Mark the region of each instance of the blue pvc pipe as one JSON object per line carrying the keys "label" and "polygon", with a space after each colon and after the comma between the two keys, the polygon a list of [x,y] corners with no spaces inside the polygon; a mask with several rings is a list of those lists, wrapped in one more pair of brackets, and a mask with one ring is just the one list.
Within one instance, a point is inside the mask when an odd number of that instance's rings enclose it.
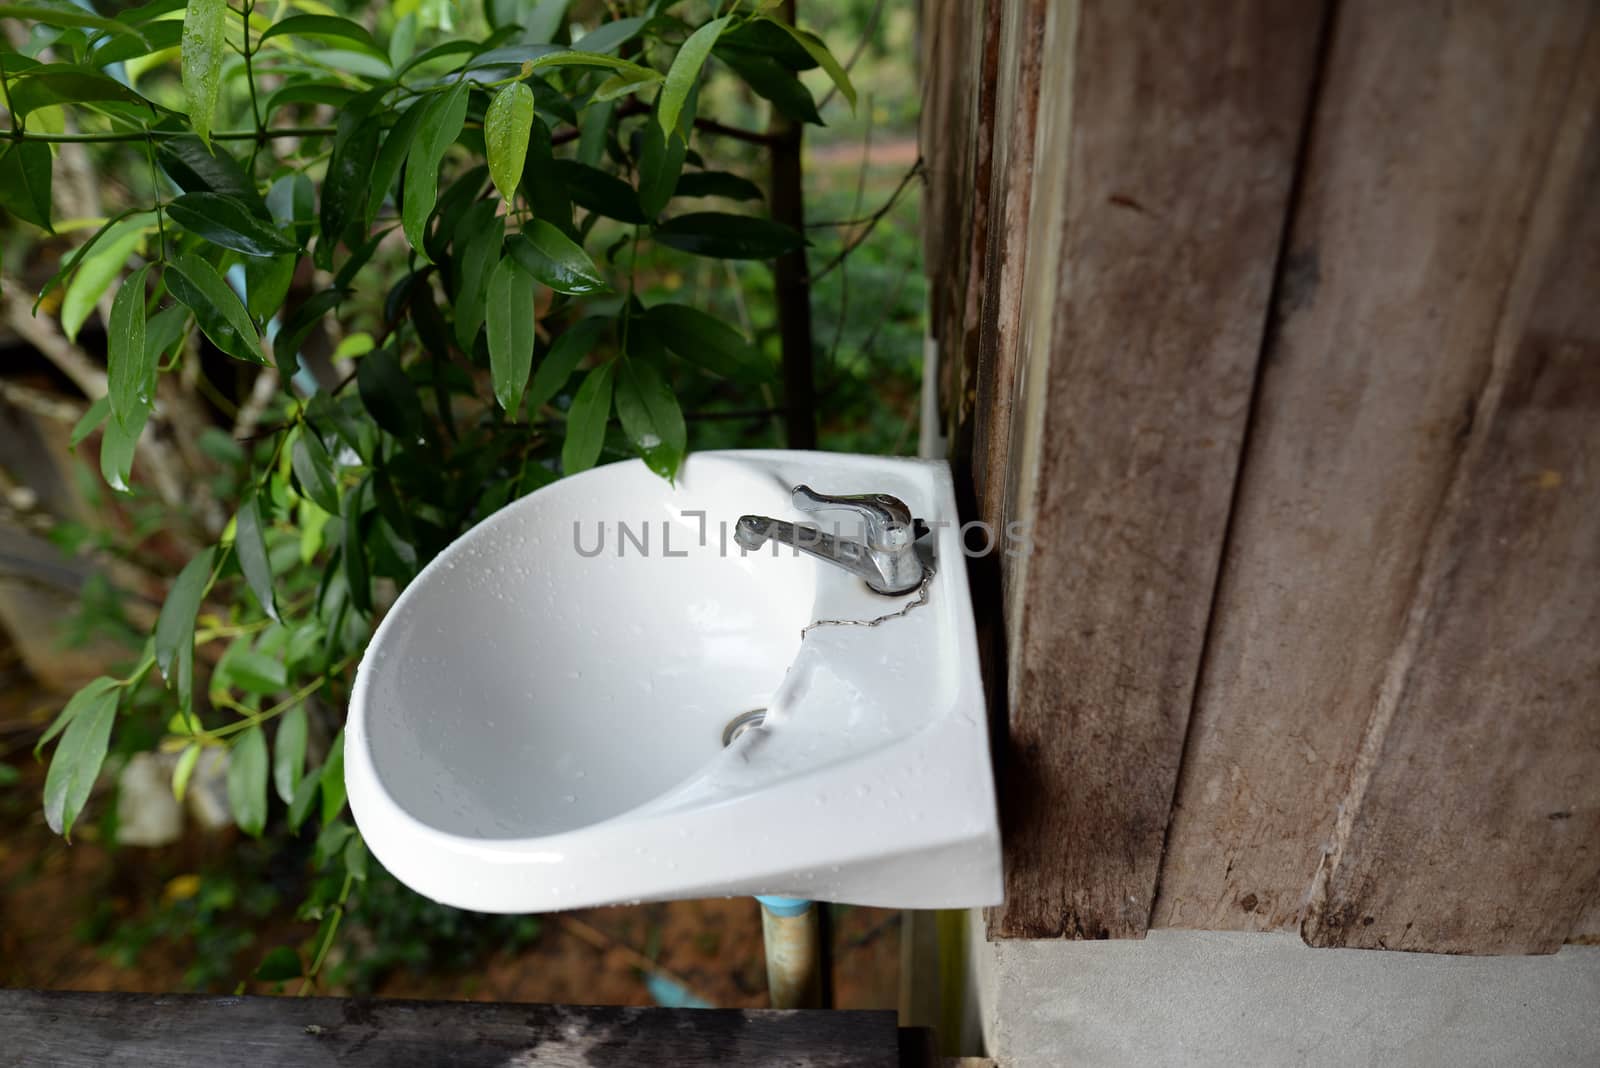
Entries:
{"label": "blue pvc pipe", "polygon": [[756,895],[755,898],[760,904],[774,915],[781,917],[792,917],[801,915],[811,908],[814,903],[809,899],[797,898],[769,895]]}

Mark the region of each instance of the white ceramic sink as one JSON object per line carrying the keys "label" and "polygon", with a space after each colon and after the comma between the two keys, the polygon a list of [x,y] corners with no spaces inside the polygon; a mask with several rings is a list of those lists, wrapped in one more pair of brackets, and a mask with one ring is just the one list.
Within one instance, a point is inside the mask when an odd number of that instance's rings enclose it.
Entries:
{"label": "white ceramic sink", "polygon": [[[996,904],[1001,898],[998,831],[972,615],[948,468],[942,463],[804,452],[752,451],[692,454],[673,487],[634,460],[559,481],[504,508],[451,545],[407,588],[377,630],[359,669],[346,734],[346,772],[353,813],[372,851],[401,881],[438,902],[486,912],[533,912],[631,901],[759,893],[891,907],[934,908]],[[790,489],[800,482],[830,494],[881,492],[902,498],[918,518],[952,523],[930,536],[937,562],[925,604],[873,626],[806,626],[818,619],[870,621],[917,599],[873,594],[861,580],[783,545],[744,553],[731,537],[739,515],[754,513],[861,533],[848,513],[805,515],[791,507]],[[767,709],[763,723],[723,746],[726,725],[752,709]]]}

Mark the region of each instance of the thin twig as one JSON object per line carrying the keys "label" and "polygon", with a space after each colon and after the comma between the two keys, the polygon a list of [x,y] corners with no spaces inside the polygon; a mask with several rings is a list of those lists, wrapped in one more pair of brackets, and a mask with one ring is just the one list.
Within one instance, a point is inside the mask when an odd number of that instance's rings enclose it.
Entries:
{"label": "thin twig", "polygon": [[924,161],[920,156],[900,182],[885,204],[869,217],[863,230],[858,234],[830,261],[823,267],[811,275],[809,282],[814,284],[840,265],[870,234],[875,227],[895,206],[901,194],[912,181],[922,175],[924,170]]}
{"label": "thin twig", "polygon": [[[836,366],[838,353],[842,340],[849,309],[849,278],[847,262],[840,262],[840,306],[835,322],[833,337],[829,349],[826,363],[830,371]],[[862,158],[858,173],[855,194],[851,209],[852,216],[860,213],[864,199],[866,182],[871,162],[870,157],[874,124],[870,95],[868,99],[867,119],[863,137]]]}

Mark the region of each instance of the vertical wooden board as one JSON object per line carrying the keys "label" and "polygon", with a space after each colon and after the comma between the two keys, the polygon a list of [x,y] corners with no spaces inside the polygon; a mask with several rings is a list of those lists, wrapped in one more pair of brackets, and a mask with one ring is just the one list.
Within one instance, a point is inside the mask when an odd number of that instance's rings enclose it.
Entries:
{"label": "vertical wooden board", "polygon": [[1549,212],[1554,225],[1533,227],[1528,269],[1540,280],[1531,308],[1496,361],[1469,450],[1427,563],[1418,602],[1371,726],[1325,875],[1312,901],[1304,935],[1314,945],[1472,953],[1555,952],[1587,909],[1600,876],[1600,25],[1594,25],[1585,62],[1537,215]]}
{"label": "vertical wooden board", "polygon": [[972,376],[977,328],[971,309],[982,286],[984,263],[974,252],[984,240],[989,188],[989,142],[993,120],[993,80],[992,25],[1000,5],[959,0],[930,0],[925,8],[923,108],[918,139],[927,176],[923,226],[924,247],[929,279],[929,330],[941,344],[938,373],[941,411],[947,433],[968,424],[971,404],[967,386]]}
{"label": "vertical wooden board", "polygon": [[1033,345],[1049,344],[1032,513],[1033,551],[1019,574],[1021,623],[1012,633],[1010,740],[1001,769],[1006,800],[1007,902],[991,914],[991,937],[1138,937],[1146,929],[1201,648],[1321,30],[1320,5],[1241,0],[1205,4],[1088,0],[1076,5],[1051,5],[1050,20],[1077,20],[1073,52],[1046,51],[1049,64],[1071,64],[1067,182],[1047,195],[1065,198],[1059,230],[1034,229],[1028,275],[1041,244],[1055,242],[1049,334],[1031,334]]}
{"label": "vertical wooden board", "polygon": [[1426,548],[1469,440],[1517,264],[1526,254],[1528,226],[1593,7],[1587,0],[1436,2],[1349,0],[1338,8],[1285,262],[1169,836],[1154,924],[1225,929],[1279,929],[1300,924],[1388,666],[1401,641]]}
{"label": "vertical wooden board", "polygon": [[976,251],[983,256],[985,286],[978,314],[975,405],[972,416],[972,469],[977,517],[1001,530],[1016,515],[1015,476],[1021,466],[1013,464],[1011,415],[1018,378],[1018,354],[1031,208],[1037,126],[1048,0],[1016,0],[1003,4],[998,29],[990,204],[986,246]]}

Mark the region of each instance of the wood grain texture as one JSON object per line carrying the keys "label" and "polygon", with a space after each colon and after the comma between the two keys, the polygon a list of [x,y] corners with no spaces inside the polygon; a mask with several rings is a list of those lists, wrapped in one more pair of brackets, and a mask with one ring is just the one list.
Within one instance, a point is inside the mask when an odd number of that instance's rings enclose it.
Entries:
{"label": "wood grain texture", "polygon": [[[1023,307],[1025,345],[1048,347],[1042,387],[1023,399],[1042,420],[1031,509],[1034,550],[1019,572],[1020,620],[1012,629],[1010,736],[1001,764],[1006,807],[1007,902],[991,914],[990,937],[1138,937],[1147,926],[1216,572],[1321,30],[1320,5],[1241,0],[1206,3],[1088,1],[1050,6],[1045,28],[1047,68],[1067,72],[1066,101],[1041,102],[1040,139],[1046,137],[1046,114],[1066,120],[1065,182],[1043,190],[1059,204],[1031,204],[1033,219],[1059,219],[1059,229],[1034,225],[1027,275],[1036,257],[1053,265],[1044,319]],[[1068,21],[1070,52],[1054,44]]]}
{"label": "wood grain texture", "polygon": [[311,998],[173,996],[0,990],[0,1064],[70,1066],[182,1068],[189,1065],[308,1066],[434,1066],[454,1068],[521,1066],[783,1066],[787,1068],[893,1068],[900,1063],[898,1030],[893,1012],[651,1009]]}
{"label": "wood grain texture", "polygon": [[[1542,343],[1519,349],[1520,283],[1538,250],[1530,224],[1563,123],[1594,5],[1583,0],[1541,3],[1350,0],[1339,7],[1298,200],[1164,862],[1155,924],[1198,928],[1275,929],[1299,926],[1325,855],[1355,823],[1353,845],[1326,893],[1342,933],[1317,925],[1314,942],[1468,950],[1465,897],[1521,893],[1486,881],[1534,874],[1511,863],[1513,835],[1544,858],[1579,822],[1546,819],[1572,789],[1539,782],[1542,762],[1584,738],[1541,736],[1586,693],[1595,705],[1578,640],[1536,628],[1582,625],[1592,603],[1534,604],[1560,570],[1591,566],[1577,537],[1595,535],[1578,493],[1542,497],[1528,488],[1526,464],[1547,463],[1574,476],[1587,469],[1578,411],[1540,439],[1531,425],[1553,419],[1551,390],[1578,390],[1594,362],[1553,357]],[[1474,441],[1489,435],[1511,453],[1477,470],[1478,489],[1460,506],[1480,511],[1429,573],[1426,556],[1450,521],[1449,495]],[[1373,724],[1397,657],[1418,659],[1402,684],[1400,733]],[[1429,583],[1439,583],[1433,629],[1406,653],[1408,621]],[[1479,410],[1495,381],[1496,351],[1520,352],[1505,370],[1508,405],[1486,422]],[[1359,761],[1364,744],[1383,762],[1368,788]],[[1530,926],[1511,919],[1493,946],[1511,947]],[[1454,878],[1423,938],[1424,904]],[[1546,874],[1562,886],[1575,877],[1571,856]],[[1525,805],[1550,797],[1536,828]],[[1510,795],[1513,772],[1531,780]]]}
{"label": "wood grain texture", "polygon": [[[1545,178],[1529,229],[1526,251],[1506,301],[1507,315],[1464,456],[1424,564],[1416,600],[1363,743],[1329,858],[1312,898],[1303,934],[1312,945],[1425,950],[1450,953],[1536,953],[1557,951],[1583,917],[1600,877],[1600,479],[1600,14],[1591,7],[1586,51],[1580,51],[1552,152],[1535,161]],[[1568,48],[1585,44],[1584,25],[1573,24]]]}

